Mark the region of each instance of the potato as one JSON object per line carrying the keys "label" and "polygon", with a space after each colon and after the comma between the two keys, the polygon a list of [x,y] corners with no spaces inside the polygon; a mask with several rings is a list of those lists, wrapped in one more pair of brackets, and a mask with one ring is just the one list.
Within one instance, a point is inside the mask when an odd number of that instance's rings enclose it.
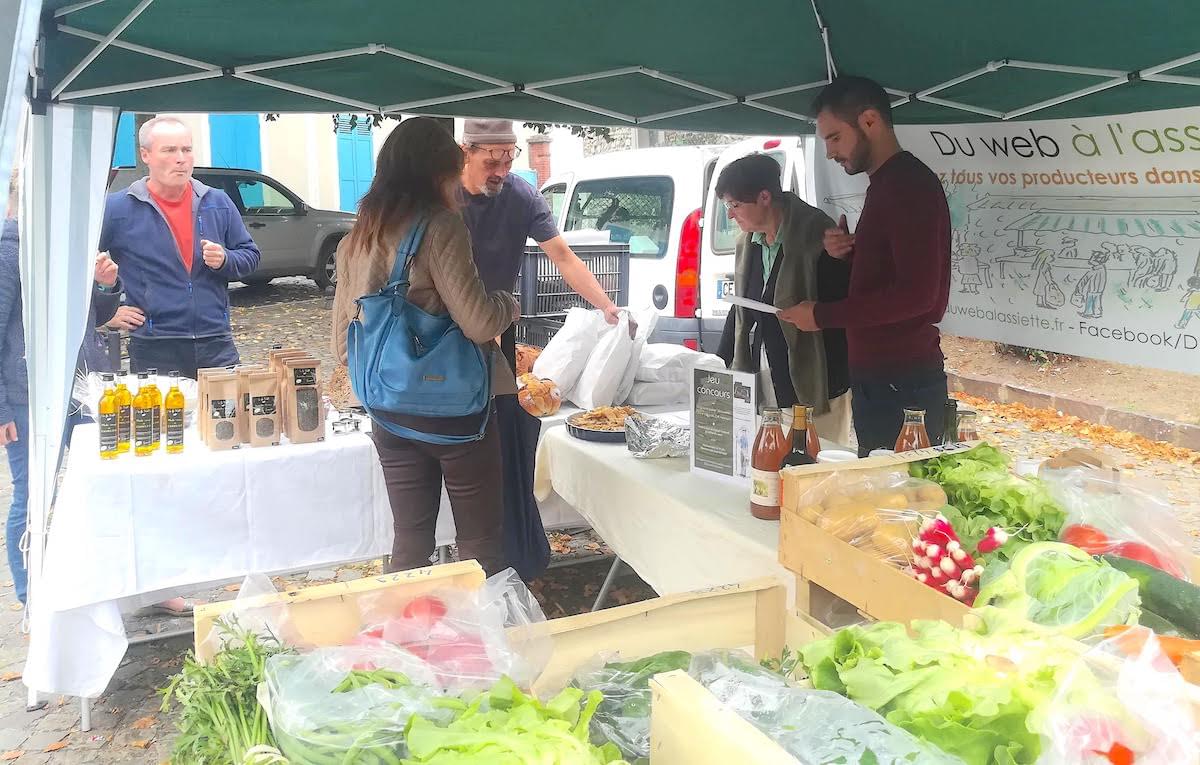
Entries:
{"label": "potato", "polygon": [[811,523],[816,524],[824,511],[820,505],[807,505],[801,507],[798,512],[801,518]]}
{"label": "potato", "polygon": [[909,508],[911,503],[904,493],[899,491],[889,491],[878,494],[875,500],[875,506],[880,509],[886,509],[897,510]]}
{"label": "potato", "polygon": [[947,503],[947,496],[945,492],[941,487],[934,484],[930,484],[919,487],[918,494],[919,499],[926,501],[937,501],[939,508]]}
{"label": "potato", "polygon": [[828,508],[851,503],[852,499],[848,495],[839,493],[828,496],[821,503],[823,507]]}
{"label": "potato", "polygon": [[924,500],[914,503],[910,509],[924,516],[931,516],[935,515],[947,504],[943,501]]}
{"label": "potato", "polygon": [[866,504],[854,503],[855,504],[842,505],[825,511],[818,520],[817,525],[826,531],[844,541],[851,541],[867,534],[873,530],[878,522],[878,518],[873,508]]}
{"label": "potato", "polygon": [[911,559],[913,555],[911,544],[912,536],[906,524],[893,522],[880,524],[871,532],[870,543],[884,554],[880,557],[890,558],[901,558],[907,561]]}

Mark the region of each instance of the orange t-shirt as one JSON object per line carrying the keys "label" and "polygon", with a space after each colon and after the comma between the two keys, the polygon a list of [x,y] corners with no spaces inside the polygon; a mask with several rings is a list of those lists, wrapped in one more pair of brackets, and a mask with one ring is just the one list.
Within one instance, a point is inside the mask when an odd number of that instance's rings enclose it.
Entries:
{"label": "orange t-shirt", "polygon": [[151,192],[151,196],[164,214],[170,229],[178,246],[181,259],[187,273],[191,273],[193,261],[193,251],[194,231],[191,219],[192,209],[192,194],[190,189],[177,201],[169,201]]}

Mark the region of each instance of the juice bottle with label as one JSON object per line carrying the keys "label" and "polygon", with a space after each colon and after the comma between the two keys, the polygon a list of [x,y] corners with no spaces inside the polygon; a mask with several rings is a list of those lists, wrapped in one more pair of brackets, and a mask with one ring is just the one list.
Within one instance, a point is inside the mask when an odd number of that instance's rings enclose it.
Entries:
{"label": "juice bottle with label", "polygon": [[185,400],[179,386],[179,375],[178,371],[171,371],[170,376],[170,387],[165,397],[166,445],[166,451],[171,454],[177,454],[182,452],[184,448],[184,422]]}
{"label": "juice bottle with label", "polygon": [[150,456],[156,449],[155,435],[153,421],[158,411],[155,407],[147,373],[138,373],[139,389],[133,400],[134,430],[134,449],[136,456]]}
{"label": "juice bottle with label", "polygon": [[781,481],[779,472],[790,449],[790,444],[782,429],[782,411],[777,408],[768,408],[763,410],[763,421],[754,443],[751,460],[752,493],[751,498],[751,513],[757,518],[765,520],[778,520],[780,516]]}
{"label": "juice bottle with label", "polygon": [[812,457],[816,458],[821,450],[820,439],[815,424],[815,411],[813,406],[806,406],[807,430],[807,444],[808,452]]}
{"label": "juice bottle with label", "polygon": [[118,410],[114,380],[114,375],[107,373],[100,375],[106,387],[98,403],[99,439],[99,456],[103,459],[108,460],[115,459],[118,455]]}
{"label": "juice bottle with label", "polygon": [[126,453],[130,451],[131,447],[133,424],[132,400],[133,396],[127,385],[126,375],[123,373],[117,377],[115,394],[118,418],[118,442],[117,447],[118,453]]}
{"label": "juice bottle with label", "polygon": [[147,370],[149,390],[155,409],[152,420],[153,434],[153,450],[158,450],[162,445],[163,396],[157,385],[158,371],[154,367]]}
{"label": "juice bottle with label", "polygon": [[980,439],[977,427],[977,418],[978,416],[976,412],[964,410],[958,415],[958,423],[957,442],[964,442],[972,441]]}
{"label": "juice bottle with label", "polygon": [[929,448],[931,444],[925,425],[925,410],[905,408],[904,413],[904,422],[896,442],[894,450],[897,453],[910,451],[918,449]]}

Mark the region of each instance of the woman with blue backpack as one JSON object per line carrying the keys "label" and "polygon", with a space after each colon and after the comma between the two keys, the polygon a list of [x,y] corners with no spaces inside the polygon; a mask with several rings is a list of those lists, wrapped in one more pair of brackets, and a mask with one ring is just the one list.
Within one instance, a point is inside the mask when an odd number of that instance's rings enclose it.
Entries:
{"label": "woman with blue backpack", "polygon": [[493,395],[515,394],[515,379],[494,340],[519,318],[519,303],[506,291],[487,292],[475,266],[467,228],[457,211],[464,153],[446,129],[430,118],[411,118],[398,125],[380,150],[373,182],[359,204],[357,224],[339,245],[337,256],[337,288],[333,313],[333,352],[347,366],[355,396],[372,418],[372,434],[383,471],[393,513],[395,533],[389,571],[398,571],[428,565],[435,548],[435,530],[443,480],[453,510],[460,558],[475,558],[490,576],[504,567],[502,459],[492,403]]}

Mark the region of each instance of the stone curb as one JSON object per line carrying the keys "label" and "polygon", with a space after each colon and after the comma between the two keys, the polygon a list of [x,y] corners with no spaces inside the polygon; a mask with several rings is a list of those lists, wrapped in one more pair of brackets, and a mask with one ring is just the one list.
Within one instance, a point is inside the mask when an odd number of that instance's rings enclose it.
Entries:
{"label": "stone curb", "polygon": [[1200,451],[1200,425],[1182,423],[1040,391],[1016,386],[994,378],[974,377],[947,372],[950,391],[964,393],[1002,403],[1021,403],[1031,407],[1052,409],[1097,424],[1106,425],[1140,435],[1152,440]]}

